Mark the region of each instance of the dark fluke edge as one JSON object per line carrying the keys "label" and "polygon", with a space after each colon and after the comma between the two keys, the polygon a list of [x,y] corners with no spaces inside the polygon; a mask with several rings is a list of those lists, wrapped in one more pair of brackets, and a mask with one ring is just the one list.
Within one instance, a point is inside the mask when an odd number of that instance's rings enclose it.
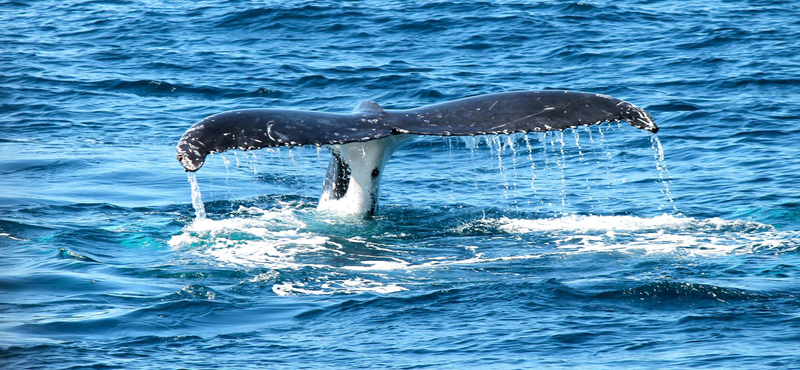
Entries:
{"label": "dark fluke edge", "polygon": [[571,91],[526,91],[483,95],[407,110],[384,110],[373,101],[364,101],[353,113],[345,114],[274,109],[251,109],[230,111],[210,116],[193,125],[181,138],[177,147],[177,156],[186,171],[196,171],[202,166],[207,155],[232,149],[252,150],[267,147],[286,146],[343,144],[378,139],[397,134],[452,136],[538,132],[561,130],[611,121],[626,121],[635,127],[657,133],[658,128],[648,113],[632,104],[606,95]]}
{"label": "dark fluke edge", "polygon": [[492,134],[504,134],[551,131],[623,120],[638,128],[656,132],[658,128],[648,113],[631,104],[605,95],[566,91],[536,91],[532,92],[512,92],[478,96],[409,110],[383,110],[377,103],[367,100],[358,105],[352,114],[343,114],[273,109],[257,109],[230,111],[208,117],[192,126],[183,136],[177,145],[177,157],[187,172],[198,171],[208,154],[236,148],[246,150],[280,146],[325,145],[331,150],[332,156],[317,209],[321,211],[330,211],[339,215],[370,216],[377,210],[380,179],[386,163],[396,149],[417,135],[458,136]]}

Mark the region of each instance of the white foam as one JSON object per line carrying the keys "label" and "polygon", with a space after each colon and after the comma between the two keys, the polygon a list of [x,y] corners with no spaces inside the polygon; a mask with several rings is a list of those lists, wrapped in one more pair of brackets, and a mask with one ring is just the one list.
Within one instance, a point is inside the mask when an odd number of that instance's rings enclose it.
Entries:
{"label": "white foam", "polygon": [[412,266],[409,262],[400,260],[391,261],[361,261],[362,266],[349,266],[343,267],[346,269],[356,271],[378,271],[401,270],[406,270],[412,268]]}
{"label": "white foam", "polygon": [[501,218],[496,220],[500,230],[511,233],[525,233],[537,231],[633,231],[647,229],[656,229],[686,225],[697,221],[692,218],[679,217],[663,214],[663,215],[650,218],[631,216],[590,216],[570,215],[556,218],[542,219],[519,219]]}
{"label": "white foam", "polygon": [[763,247],[777,247],[785,244],[791,237],[786,233],[779,232],[769,225],[751,221],[725,220],[719,218],[701,219],[663,214],[652,218],[629,216],[583,216],[573,215],[544,219],[515,219],[505,218],[480,220],[482,224],[494,225],[497,229],[511,234],[544,233],[556,238],[555,243],[560,250],[572,252],[591,252],[614,251],[628,252],[641,251],[648,253],[669,253],[680,252],[692,255],[707,255],[746,252]]}
{"label": "white foam", "polygon": [[328,247],[328,238],[305,231],[307,225],[297,217],[297,210],[290,208],[284,208],[276,210],[265,210],[241,207],[234,215],[252,217],[239,217],[221,220],[197,219],[185,228],[182,233],[172,237],[168,244],[175,248],[185,248],[197,255],[210,258],[222,264],[232,264],[246,267],[287,268],[299,268],[312,265],[305,263],[300,263],[295,260],[298,255],[323,251],[342,252]]}
{"label": "white foam", "polygon": [[[514,244],[509,248],[486,247],[472,238],[467,238],[471,244],[452,247],[462,252],[441,254],[422,251],[409,253],[408,247],[375,242],[382,237],[354,236],[335,242],[315,228],[324,227],[325,220],[287,203],[269,210],[242,207],[232,214],[233,218],[221,220],[197,219],[169,240],[169,245],[190,255],[198,256],[224,266],[259,268],[256,275],[242,282],[253,284],[272,284],[272,291],[278,295],[359,293],[364,292],[393,293],[405,290],[409,280],[397,277],[427,269],[434,270],[457,266],[480,265],[498,262],[538,259],[548,255],[606,252],[693,255],[715,255],[731,253],[751,253],[758,249],[771,248],[779,249],[797,244],[797,233],[779,232],[771,226],[755,222],[717,219],[702,219],[663,214],[657,217],[576,215],[538,219],[510,218],[506,217],[485,219],[469,222],[456,228],[455,232],[478,228],[489,229],[490,239],[505,239]],[[542,234],[523,238],[533,245],[519,244],[520,234]],[[292,272],[303,269],[302,279]],[[313,220],[315,226],[310,228],[305,220]],[[315,271],[307,277],[305,271]]]}
{"label": "white foam", "polygon": [[381,293],[383,294],[394,293],[407,290],[406,288],[393,284],[386,284],[362,278],[354,278],[352,279],[327,281],[318,287],[311,287],[302,282],[287,282],[273,285],[272,289],[275,294],[282,296],[301,294],[325,295],[339,293],[349,294],[367,292]]}
{"label": "white foam", "polygon": [[429,261],[415,264],[405,261],[397,259],[393,261],[361,261],[362,265],[358,266],[345,266],[344,269],[355,271],[368,271],[372,272],[379,271],[404,270],[434,269],[448,266],[467,265],[518,260],[536,259],[541,258],[543,254],[529,254],[513,256],[487,257],[482,253],[477,253],[475,256],[464,259],[456,259],[448,257],[432,257]]}
{"label": "white foam", "polygon": [[17,238],[8,233],[0,233],[0,237],[5,237],[12,240],[19,241],[28,241],[30,240],[26,239]]}

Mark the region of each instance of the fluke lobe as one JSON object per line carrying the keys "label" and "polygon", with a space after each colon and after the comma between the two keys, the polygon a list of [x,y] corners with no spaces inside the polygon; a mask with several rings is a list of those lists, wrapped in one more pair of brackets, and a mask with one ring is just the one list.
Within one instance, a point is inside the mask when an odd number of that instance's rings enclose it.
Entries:
{"label": "fluke lobe", "polygon": [[252,150],[267,147],[313,145],[328,147],[333,154],[324,182],[323,190],[317,210],[367,217],[376,212],[380,180],[385,164],[396,149],[416,135],[455,136],[541,132],[592,125],[610,121],[626,121],[634,127],[656,133],[658,128],[649,114],[632,104],[606,95],[571,91],[548,90],[511,92],[477,96],[408,110],[385,110],[372,100],[363,101],[349,114],[273,109],[250,109],[225,112],[210,116],[195,124],[184,133],[177,146],[177,157],[186,171],[195,172],[202,166],[207,155],[232,149]]}

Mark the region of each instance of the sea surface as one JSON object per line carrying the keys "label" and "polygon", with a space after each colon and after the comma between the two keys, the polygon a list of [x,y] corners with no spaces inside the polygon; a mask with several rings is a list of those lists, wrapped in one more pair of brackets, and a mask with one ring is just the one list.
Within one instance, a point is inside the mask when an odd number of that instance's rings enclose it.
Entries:
{"label": "sea surface", "polygon": [[[0,2],[0,369],[532,369],[536,368],[591,369],[800,369],[800,3],[794,0],[444,1],[92,1],[14,0]],[[606,94],[643,106],[662,129],[657,136],[617,122],[557,132],[459,138],[422,137],[400,148],[385,168],[377,216],[368,220],[339,218],[314,211],[330,156],[326,148],[286,148],[212,155],[196,176],[208,218],[197,219],[187,175],[175,158],[175,144],[186,129],[208,115],[231,109],[265,107],[348,113],[363,99],[373,99],[386,109],[404,109],[487,93],[564,88]]]}

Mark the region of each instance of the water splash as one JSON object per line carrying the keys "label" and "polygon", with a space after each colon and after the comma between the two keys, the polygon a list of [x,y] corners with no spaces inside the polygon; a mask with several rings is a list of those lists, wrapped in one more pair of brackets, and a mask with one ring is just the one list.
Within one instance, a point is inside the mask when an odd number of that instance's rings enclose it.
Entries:
{"label": "water splash", "polygon": [[187,172],[188,181],[191,185],[192,199],[192,203],[195,210],[196,220],[202,220],[206,219],[206,213],[199,186],[196,176],[196,172]]}

